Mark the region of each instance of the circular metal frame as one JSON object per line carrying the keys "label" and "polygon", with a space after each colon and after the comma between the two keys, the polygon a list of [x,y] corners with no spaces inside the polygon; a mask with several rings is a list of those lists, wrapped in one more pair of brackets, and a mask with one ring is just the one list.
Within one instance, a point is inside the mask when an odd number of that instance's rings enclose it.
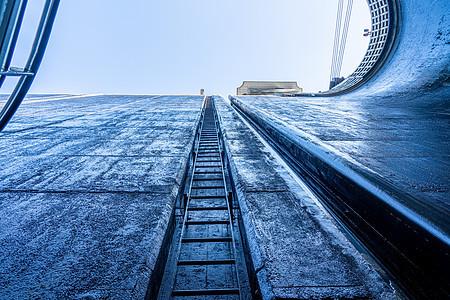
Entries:
{"label": "circular metal frame", "polygon": [[362,61],[355,71],[339,84],[327,91],[322,92],[316,95],[325,96],[334,96],[350,92],[361,86],[374,76],[386,61],[395,47],[399,29],[400,19],[400,6],[398,0],[367,0],[369,6],[371,17],[371,36],[368,48],[364,56]]}

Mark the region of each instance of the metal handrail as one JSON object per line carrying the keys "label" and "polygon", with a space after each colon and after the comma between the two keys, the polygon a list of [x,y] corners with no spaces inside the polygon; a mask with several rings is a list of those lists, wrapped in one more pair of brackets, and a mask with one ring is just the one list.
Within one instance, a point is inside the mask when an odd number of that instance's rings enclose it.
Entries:
{"label": "metal handrail", "polygon": [[0,87],[7,76],[20,76],[19,80],[5,105],[0,113],[0,132],[3,130],[14,114],[31,86],[37,72],[42,61],[56,15],[60,0],[46,0],[33,44],[26,64],[24,68],[18,68],[10,67],[10,65],[21,24],[22,22],[27,0],[6,0],[4,3],[5,9],[1,24],[2,28],[0,58],[1,67],[0,76]]}

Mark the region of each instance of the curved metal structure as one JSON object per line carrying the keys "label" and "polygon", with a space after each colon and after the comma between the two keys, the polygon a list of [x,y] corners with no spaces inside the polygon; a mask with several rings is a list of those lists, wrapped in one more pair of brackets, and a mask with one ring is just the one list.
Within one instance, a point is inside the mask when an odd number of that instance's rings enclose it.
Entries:
{"label": "curved metal structure", "polygon": [[23,68],[19,68],[10,66],[18,35],[22,22],[27,2],[26,0],[4,0],[0,5],[0,41],[1,45],[0,60],[1,67],[0,76],[0,88],[7,76],[19,76],[20,78],[18,82],[5,105],[0,113],[0,131],[5,127],[21,103],[32,83],[37,72],[43,57],[49,38],[60,0],[46,0],[40,21],[28,60],[26,64]]}
{"label": "curved metal structure", "polygon": [[388,56],[394,46],[399,27],[400,14],[398,1],[394,0],[367,0],[369,6],[371,17],[371,36],[367,51],[362,61],[355,71],[339,84],[327,91],[320,94],[325,95],[334,95],[350,91],[362,85],[368,79],[375,74],[384,61]]}
{"label": "curved metal structure", "polygon": [[448,15],[450,10],[448,1],[423,1],[389,0],[367,0],[369,6],[372,19],[371,39],[366,53],[361,63],[350,76],[330,90],[319,93],[317,96],[338,96],[354,91],[359,95],[363,95],[358,92],[369,91],[371,95],[380,93],[384,95],[388,93],[407,93],[415,89],[426,89],[435,88],[448,83],[449,73],[449,40],[450,33]]}

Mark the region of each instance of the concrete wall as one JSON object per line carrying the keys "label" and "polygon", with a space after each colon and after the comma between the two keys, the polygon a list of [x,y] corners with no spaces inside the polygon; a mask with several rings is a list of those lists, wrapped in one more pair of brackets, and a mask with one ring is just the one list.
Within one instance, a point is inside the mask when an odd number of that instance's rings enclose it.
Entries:
{"label": "concrete wall", "polygon": [[204,96],[149,96],[103,95],[91,96],[69,95],[31,95],[26,99],[9,125],[0,135],[0,268],[0,299],[143,299],[157,266],[157,262],[171,218],[177,195],[181,188],[200,115]]}

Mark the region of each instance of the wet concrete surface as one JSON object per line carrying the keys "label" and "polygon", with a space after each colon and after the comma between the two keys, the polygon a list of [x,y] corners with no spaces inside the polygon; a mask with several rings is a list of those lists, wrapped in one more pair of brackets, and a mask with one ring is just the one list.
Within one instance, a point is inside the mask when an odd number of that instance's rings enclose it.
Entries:
{"label": "wet concrete surface", "polygon": [[414,202],[408,202],[400,196],[397,200],[424,217],[448,234],[450,230],[448,219],[450,208],[450,134],[448,128],[450,128],[450,92],[448,87],[444,89],[410,99],[407,94],[394,97],[378,96],[352,97],[351,94],[335,98],[317,97],[278,97],[274,96],[264,97],[240,96],[236,99],[250,110],[283,130],[291,132],[290,137],[323,156],[327,156],[329,163],[342,162],[353,170],[366,170],[403,191],[414,196]]}
{"label": "wet concrete surface", "polygon": [[21,106],[11,122],[0,135],[0,258],[0,299],[107,299],[144,298],[186,165],[204,98],[199,96],[55,95],[30,95]]}
{"label": "wet concrete surface", "polygon": [[231,163],[231,172],[235,182],[248,248],[247,258],[251,259],[263,299],[313,299],[358,298],[389,299],[395,298],[391,289],[365,260],[362,256],[344,236],[330,216],[318,205],[313,195],[297,183],[256,136],[241,120],[233,109],[220,96],[215,98],[225,144]]}

